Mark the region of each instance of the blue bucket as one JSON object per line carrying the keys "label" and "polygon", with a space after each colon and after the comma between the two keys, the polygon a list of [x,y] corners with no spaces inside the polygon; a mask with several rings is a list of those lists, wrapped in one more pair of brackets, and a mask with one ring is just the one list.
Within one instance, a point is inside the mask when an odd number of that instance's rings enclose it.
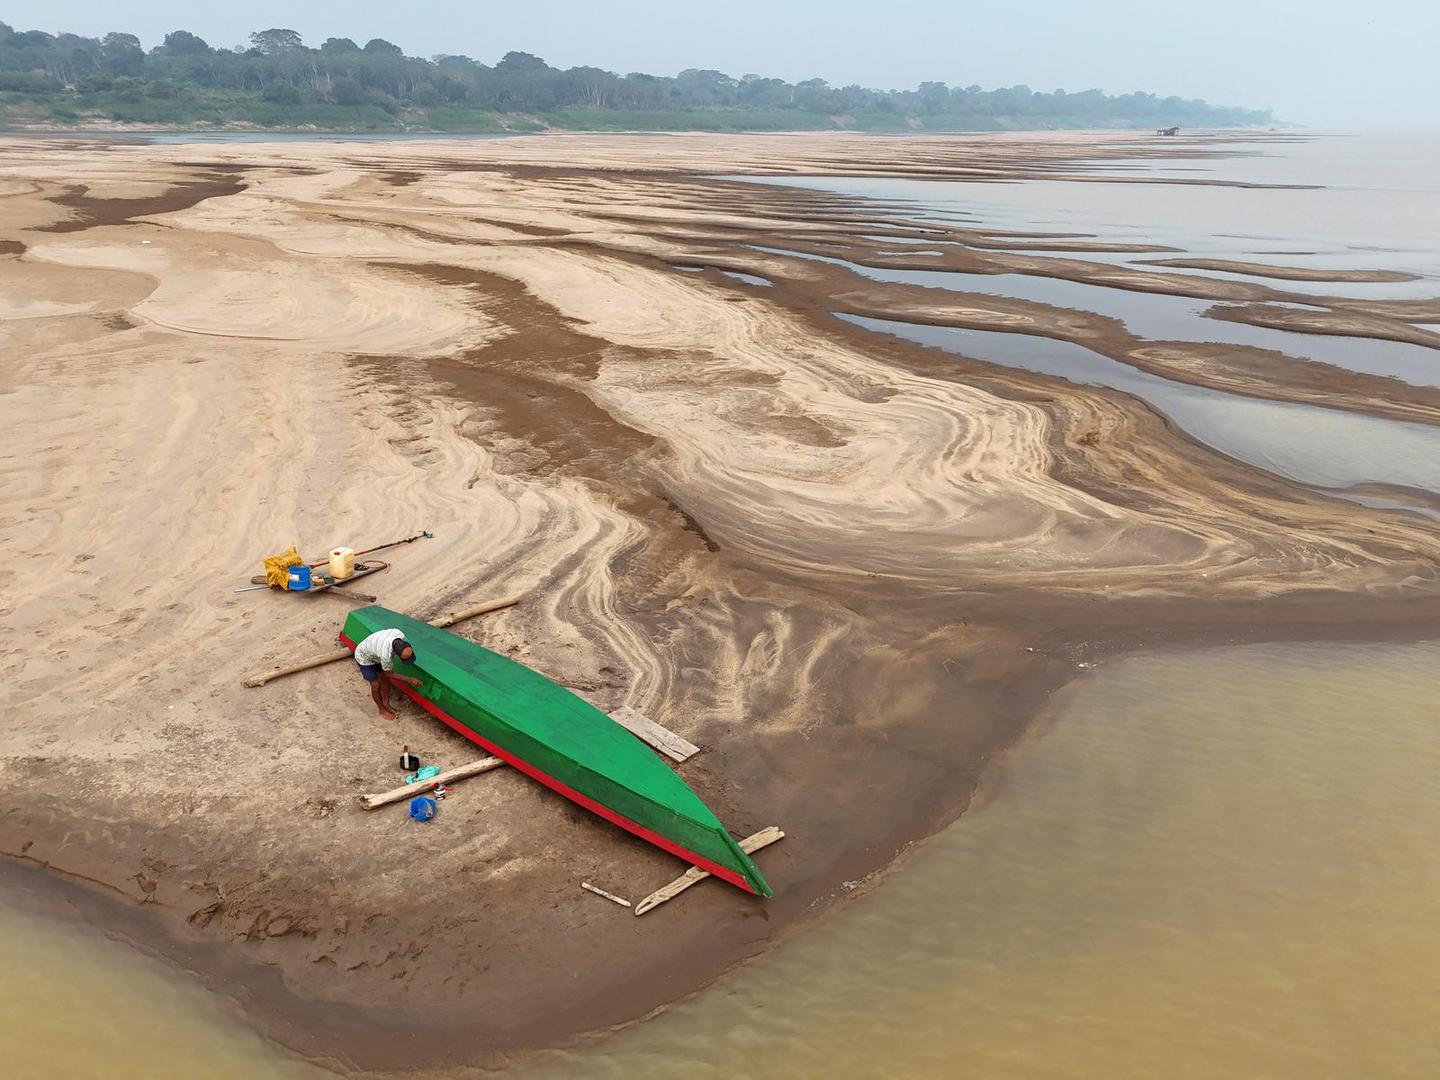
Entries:
{"label": "blue bucket", "polygon": [[311,586],[311,571],[309,566],[303,564],[288,568],[287,591],[308,591]]}

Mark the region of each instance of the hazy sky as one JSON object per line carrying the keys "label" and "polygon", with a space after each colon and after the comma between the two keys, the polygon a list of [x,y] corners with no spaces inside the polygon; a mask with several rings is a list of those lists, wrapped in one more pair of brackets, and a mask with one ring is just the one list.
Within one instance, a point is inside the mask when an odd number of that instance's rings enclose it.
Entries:
{"label": "hazy sky", "polygon": [[1036,89],[1150,90],[1230,104],[1275,108],[1277,118],[1328,126],[1440,127],[1440,0],[1036,0],[706,0],[445,0],[329,0],[196,5],[188,0],[141,0],[128,6],[94,0],[5,0],[0,18],[19,29],[65,30],[93,36],[112,30],[132,31],[151,47],[170,29],[189,29],[219,47],[245,43],[249,31],[275,26],[296,29],[313,46],[328,36],[386,37],[412,55],[460,52],[490,64],[512,48],[536,53],[556,67],[592,64],[622,73],[637,70],[666,75],[690,67],[800,79],[818,76],[838,85],[854,82],[881,88],[911,87],[925,79],[990,88],[1024,83]]}

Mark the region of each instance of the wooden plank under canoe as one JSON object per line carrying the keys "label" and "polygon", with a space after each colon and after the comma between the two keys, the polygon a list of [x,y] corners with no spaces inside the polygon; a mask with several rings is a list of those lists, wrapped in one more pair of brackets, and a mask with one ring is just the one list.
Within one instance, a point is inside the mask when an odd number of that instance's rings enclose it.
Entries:
{"label": "wooden plank under canoe", "polygon": [[608,714],[613,720],[678,763],[682,763],[701,749],[628,705],[623,705]]}

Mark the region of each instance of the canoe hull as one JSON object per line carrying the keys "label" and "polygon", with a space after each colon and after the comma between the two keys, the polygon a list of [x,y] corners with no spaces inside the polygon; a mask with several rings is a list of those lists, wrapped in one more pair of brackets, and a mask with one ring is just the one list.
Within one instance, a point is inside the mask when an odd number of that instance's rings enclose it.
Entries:
{"label": "canoe hull", "polygon": [[402,683],[396,685],[423,709],[477,745],[539,782],[576,803],[647,841],[749,892],[756,892],[739,874],[691,851],[588,797],[508,751],[503,747],[486,739],[469,727],[443,711],[412,688]]}
{"label": "canoe hull", "polygon": [[[612,823],[745,891],[768,897],[772,892],[754,864],[689,788],[640,741],[596,709],[531,670],[469,642],[437,630],[379,607],[359,609],[351,614],[340,637],[350,649],[373,629],[397,625],[417,649],[417,667],[397,662],[399,673],[421,677],[421,689],[397,682],[404,693],[442,723],[535,780]],[[513,721],[547,711],[556,713],[568,736],[578,727],[593,741],[593,760],[586,761],[538,741],[536,732],[523,730]],[[482,702],[465,698],[464,688],[479,693],[488,689],[492,694]],[[502,679],[514,700],[495,696],[494,687]],[[624,779],[627,774],[640,778],[639,791],[627,790]]]}

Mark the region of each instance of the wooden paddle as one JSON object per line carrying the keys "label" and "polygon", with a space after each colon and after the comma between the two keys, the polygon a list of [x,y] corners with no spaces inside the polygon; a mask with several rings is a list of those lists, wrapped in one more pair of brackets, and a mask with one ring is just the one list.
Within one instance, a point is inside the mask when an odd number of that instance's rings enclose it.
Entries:
{"label": "wooden paddle", "polygon": [[[394,541],[353,553],[356,558],[392,547],[407,544],[422,538],[433,538],[433,533],[428,530],[407,538]],[[312,569],[328,565],[328,556],[326,559],[308,566]]]}

